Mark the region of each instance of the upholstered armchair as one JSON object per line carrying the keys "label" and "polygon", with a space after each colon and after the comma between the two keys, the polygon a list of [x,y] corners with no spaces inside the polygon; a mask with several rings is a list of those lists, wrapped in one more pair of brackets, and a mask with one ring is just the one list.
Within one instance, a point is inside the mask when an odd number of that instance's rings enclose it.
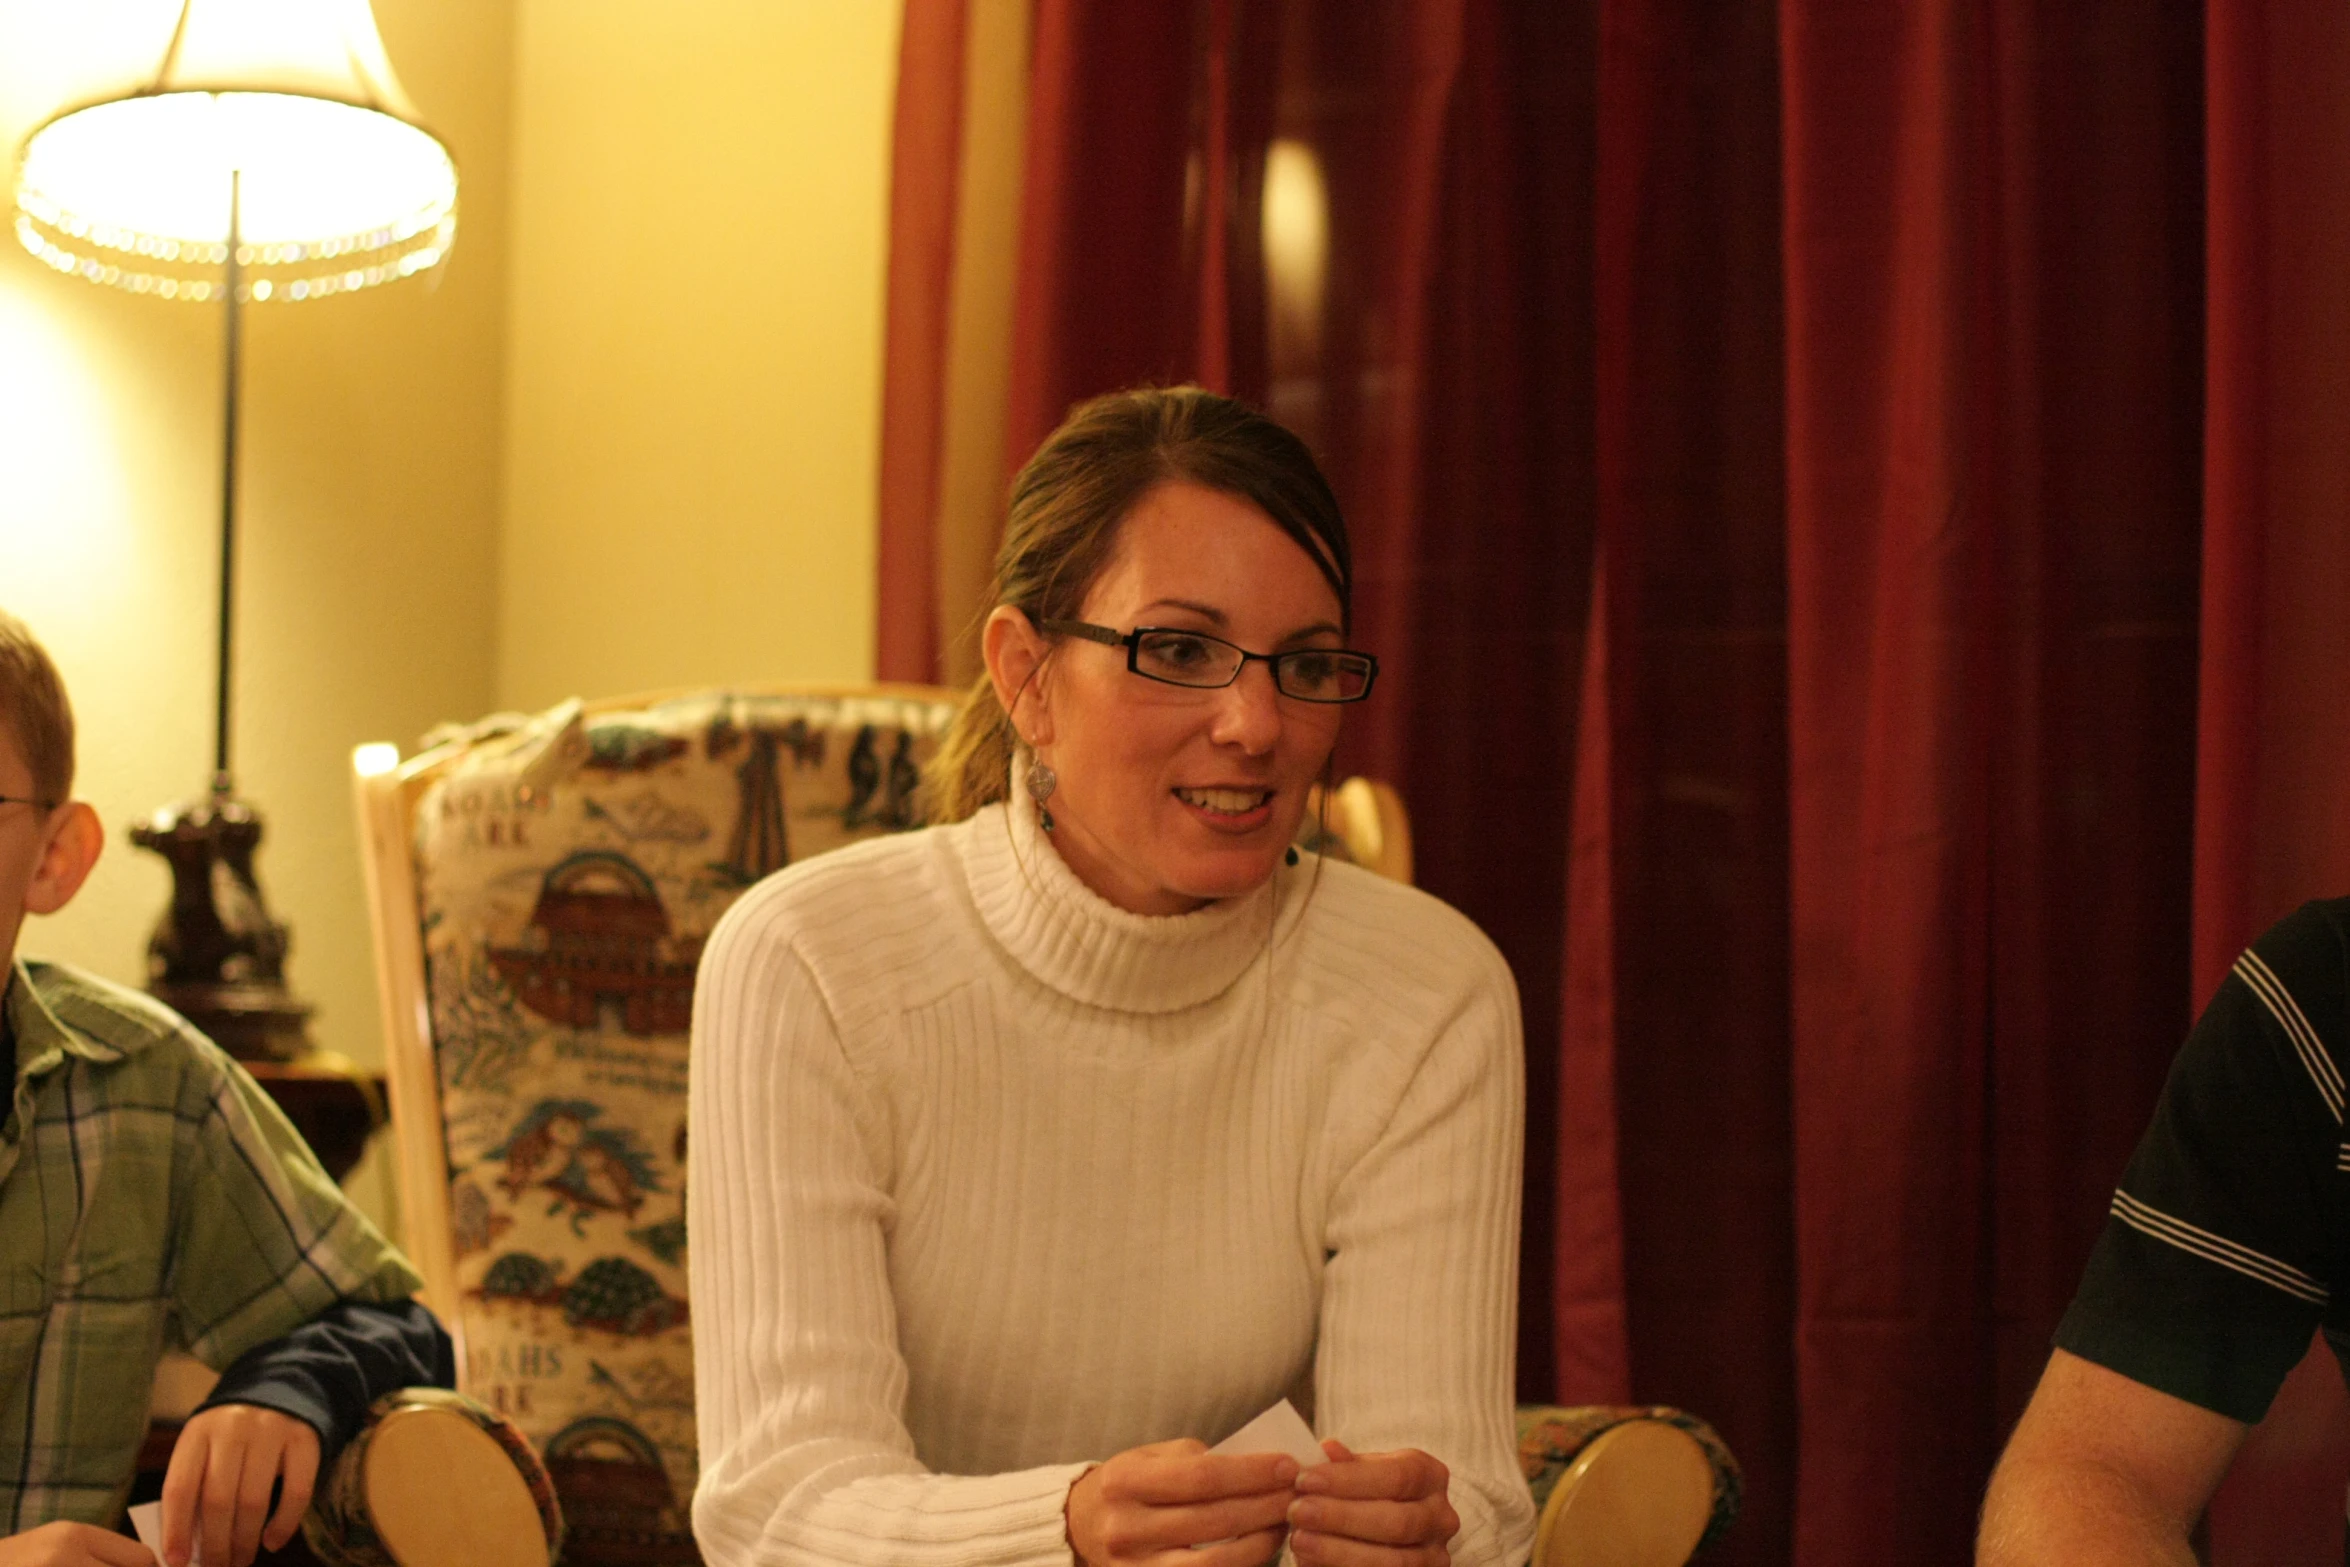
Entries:
{"label": "upholstered armchair", "polygon": [[363,751],[356,781],[384,1007],[394,1144],[407,1247],[426,1280],[425,1297],[458,1339],[461,1389],[519,1428],[544,1460],[564,1517],[566,1563],[698,1562],[688,1511],[696,1476],[692,1343],[685,1265],[686,1069],[693,984],[702,942],[736,895],[772,870],[859,838],[917,826],[917,778],[953,710],[947,692],[869,686],[852,691],[712,692],[487,719],[393,766]]}
{"label": "upholstered armchair", "polygon": [[[384,1012],[394,1142],[407,1245],[426,1280],[426,1298],[458,1338],[461,1390],[516,1427],[542,1458],[565,1522],[564,1562],[652,1564],[697,1562],[687,1511],[696,1477],[691,1320],[685,1296],[686,1042],[695,966],[705,938],[735,896],[770,871],[857,839],[919,826],[918,777],[948,725],[958,696],[933,687],[705,691],[504,715],[439,737],[406,761],[386,747],[361,748],[354,766]],[[1562,1564],[1621,1567],[1685,1559],[1726,1491],[1687,1417],[1650,1411],[1522,1411],[1527,1469]],[[1410,879],[1409,827],[1391,789],[1350,779],[1312,819],[1308,845]],[[1623,1501],[1645,1519],[1681,1495],[1679,1554],[1572,1554],[1585,1533],[1622,1533],[1605,1510]]]}

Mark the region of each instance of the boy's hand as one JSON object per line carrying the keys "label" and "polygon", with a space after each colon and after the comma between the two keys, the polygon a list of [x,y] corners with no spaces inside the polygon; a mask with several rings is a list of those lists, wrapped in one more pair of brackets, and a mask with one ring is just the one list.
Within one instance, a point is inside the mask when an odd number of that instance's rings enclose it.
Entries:
{"label": "boy's hand", "polygon": [[[174,1448],[162,1491],[163,1558],[168,1567],[187,1567],[193,1543],[200,1538],[204,1567],[249,1567],[260,1543],[277,1551],[290,1541],[309,1505],[320,1460],[319,1436],[307,1423],[277,1411],[253,1405],[226,1404],[203,1411],[187,1422]],[[272,1489],[283,1480],[274,1517],[268,1512]]]}
{"label": "boy's hand", "polygon": [[0,1540],[0,1567],[154,1567],[155,1557],[139,1542],[91,1525],[60,1521]]}

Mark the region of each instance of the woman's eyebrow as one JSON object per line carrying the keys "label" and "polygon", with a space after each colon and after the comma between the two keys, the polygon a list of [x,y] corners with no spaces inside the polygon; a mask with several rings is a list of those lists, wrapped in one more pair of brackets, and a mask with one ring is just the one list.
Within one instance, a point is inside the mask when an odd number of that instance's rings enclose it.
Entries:
{"label": "woman's eyebrow", "polygon": [[1202,617],[1218,628],[1228,626],[1228,618],[1224,612],[1212,606],[1196,602],[1170,598],[1162,598],[1145,605],[1140,613],[1147,614],[1153,610],[1164,608],[1179,609]]}
{"label": "woman's eyebrow", "polygon": [[[1197,602],[1171,598],[1162,598],[1145,605],[1138,614],[1145,616],[1155,610],[1166,608],[1179,609],[1199,616],[1220,630],[1227,628],[1229,621],[1224,612],[1212,606]],[[1319,621],[1294,631],[1281,638],[1277,646],[1296,644],[1318,635],[1344,636],[1343,628],[1332,622]]]}

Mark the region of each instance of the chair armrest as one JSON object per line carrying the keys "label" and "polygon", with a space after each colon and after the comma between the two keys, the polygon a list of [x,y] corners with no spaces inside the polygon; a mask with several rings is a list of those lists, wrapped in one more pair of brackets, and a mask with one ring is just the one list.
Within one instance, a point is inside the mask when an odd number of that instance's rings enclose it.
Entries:
{"label": "chair armrest", "polygon": [[1538,1521],[1533,1567],[1675,1567],[1719,1538],[1736,1516],[1742,1496],[1742,1475],[1735,1458],[1710,1425],[1695,1416],[1666,1406],[1526,1406],[1517,1408],[1520,1462],[1534,1497]]}
{"label": "chair armrest", "polygon": [[474,1399],[441,1388],[409,1388],[386,1395],[370,1407],[365,1425],[334,1463],[302,1523],[306,1544],[325,1567],[427,1567],[439,1563],[497,1562],[503,1567],[549,1567],[560,1551],[564,1526],[547,1471],[521,1431]]}

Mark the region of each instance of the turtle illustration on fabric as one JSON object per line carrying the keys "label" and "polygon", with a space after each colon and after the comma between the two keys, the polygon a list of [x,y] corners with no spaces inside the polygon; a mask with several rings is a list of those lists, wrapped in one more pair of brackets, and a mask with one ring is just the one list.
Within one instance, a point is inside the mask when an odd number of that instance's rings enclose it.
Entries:
{"label": "turtle illustration on fabric", "polygon": [[554,1194],[550,1217],[568,1211],[574,1235],[584,1235],[584,1221],[595,1212],[616,1212],[634,1219],[647,1194],[664,1190],[650,1159],[624,1127],[594,1125],[604,1109],[590,1100],[542,1100],[527,1113],[502,1146],[488,1151],[487,1158],[503,1158],[507,1167],[499,1182],[513,1199],[534,1186]]}
{"label": "turtle illustration on fabric", "polygon": [[687,1302],[666,1293],[648,1271],[625,1258],[613,1256],[592,1261],[560,1295],[565,1321],[573,1327],[598,1328],[634,1338],[654,1335],[687,1320]]}
{"label": "turtle illustration on fabric", "polygon": [[549,1305],[558,1303],[564,1295],[559,1264],[526,1252],[515,1251],[504,1254],[493,1260],[474,1294],[485,1300],[510,1300]]}

